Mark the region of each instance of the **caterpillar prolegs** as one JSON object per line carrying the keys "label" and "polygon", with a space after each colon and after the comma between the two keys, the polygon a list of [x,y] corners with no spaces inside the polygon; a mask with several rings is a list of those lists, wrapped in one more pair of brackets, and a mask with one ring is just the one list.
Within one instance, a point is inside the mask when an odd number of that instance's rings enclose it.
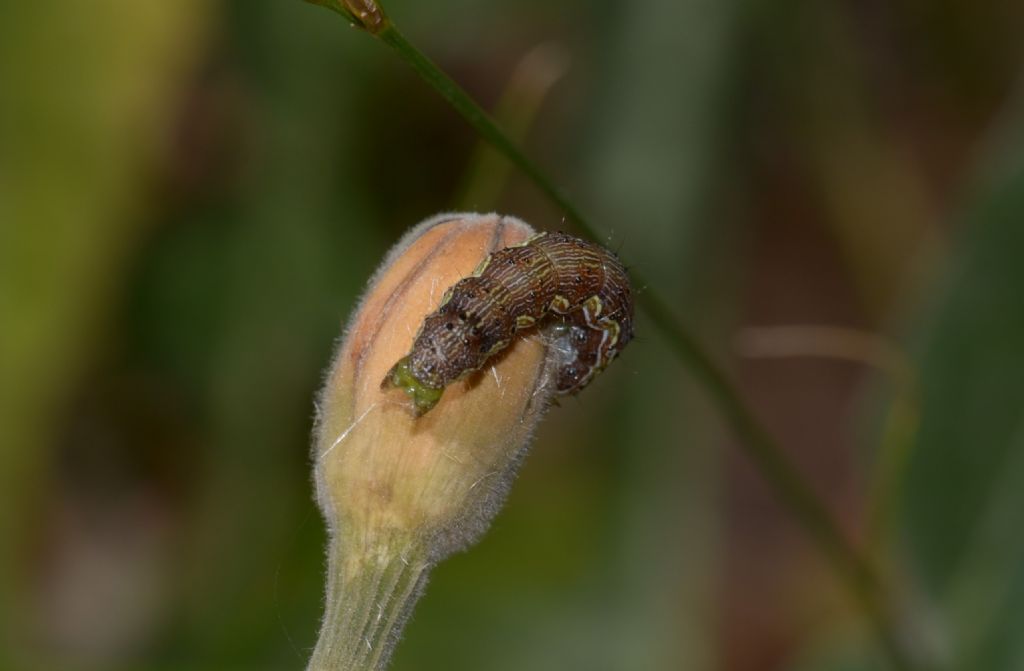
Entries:
{"label": "caterpillar prolegs", "polygon": [[521,245],[503,248],[488,256],[472,275],[459,281],[447,291],[438,309],[426,317],[408,355],[399,360],[387,375],[382,385],[401,387],[411,396],[416,414],[426,413],[437,403],[446,386],[483,366],[488,359],[510,345],[517,333],[536,326],[549,326],[556,352],[555,386],[560,395],[581,391],[633,338],[633,297],[626,270],[612,251],[561,232],[539,234]]}

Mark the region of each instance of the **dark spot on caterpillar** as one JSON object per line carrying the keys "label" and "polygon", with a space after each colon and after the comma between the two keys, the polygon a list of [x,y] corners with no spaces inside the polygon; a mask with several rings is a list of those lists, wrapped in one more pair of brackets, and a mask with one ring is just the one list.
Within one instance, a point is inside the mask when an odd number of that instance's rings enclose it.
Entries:
{"label": "dark spot on caterpillar", "polygon": [[558,318],[548,333],[550,345],[557,352],[556,390],[563,394],[579,392],[617,355],[633,337],[633,296],[626,270],[612,251],[564,233],[541,234],[523,245],[498,250],[489,258],[477,275],[461,279],[445,294],[451,297],[443,307],[427,316],[408,356],[397,363],[384,384],[400,373],[406,384],[418,385],[417,403],[416,410],[420,415],[430,409],[448,384],[483,366],[492,355],[512,341],[517,329],[536,324],[543,328],[547,319]]}

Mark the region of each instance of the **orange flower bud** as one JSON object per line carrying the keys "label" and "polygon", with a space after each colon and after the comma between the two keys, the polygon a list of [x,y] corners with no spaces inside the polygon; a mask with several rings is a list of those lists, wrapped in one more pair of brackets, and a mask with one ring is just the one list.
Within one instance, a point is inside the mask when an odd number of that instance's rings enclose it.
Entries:
{"label": "orange flower bud", "polygon": [[[536,423],[546,408],[553,389],[545,342],[538,336],[521,337],[482,369],[447,386],[437,405],[421,417],[410,411],[410,401],[402,391],[381,384],[395,363],[407,354],[426,315],[437,308],[446,289],[470,273],[494,250],[525,242],[534,233],[527,224],[507,216],[458,214],[435,217],[412,230],[388,255],[352,319],[332,365],[319,401],[314,453],[317,496],[331,535],[327,614],[310,668],[376,668],[383,664],[431,564],[474,541],[486,527],[502,501]],[[380,621],[375,628],[362,611],[369,607]],[[392,591],[382,597],[380,590],[389,584]]]}

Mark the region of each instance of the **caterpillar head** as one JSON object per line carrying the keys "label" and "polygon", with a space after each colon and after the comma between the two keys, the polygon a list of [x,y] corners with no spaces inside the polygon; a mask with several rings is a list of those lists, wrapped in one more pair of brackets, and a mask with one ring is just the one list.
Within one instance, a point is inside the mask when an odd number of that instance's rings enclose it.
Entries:
{"label": "caterpillar head", "polygon": [[410,396],[417,414],[422,415],[434,407],[442,395],[444,388],[467,372],[478,368],[486,354],[482,336],[475,320],[463,311],[443,308],[426,318],[409,354],[398,362],[387,375],[382,386],[400,387]]}

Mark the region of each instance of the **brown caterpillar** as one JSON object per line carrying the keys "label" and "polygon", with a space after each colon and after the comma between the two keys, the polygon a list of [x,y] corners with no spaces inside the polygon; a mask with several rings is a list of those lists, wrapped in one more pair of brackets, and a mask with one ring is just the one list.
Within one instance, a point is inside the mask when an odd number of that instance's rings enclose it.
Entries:
{"label": "brown caterpillar", "polygon": [[473,371],[480,369],[488,359],[508,346],[517,332],[553,319],[554,344],[559,354],[555,376],[556,391],[561,394],[575,393],[585,387],[633,337],[633,295],[625,268],[613,253],[600,246],[563,233],[542,233],[520,245],[501,249],[484,260],[472,276],[460,280],[447,291],[438,309],[426,317],[409,354],[394,365],[381,386],[401,387],[412,397],[416,414],[424,414],[436,404],[446,386]]}

